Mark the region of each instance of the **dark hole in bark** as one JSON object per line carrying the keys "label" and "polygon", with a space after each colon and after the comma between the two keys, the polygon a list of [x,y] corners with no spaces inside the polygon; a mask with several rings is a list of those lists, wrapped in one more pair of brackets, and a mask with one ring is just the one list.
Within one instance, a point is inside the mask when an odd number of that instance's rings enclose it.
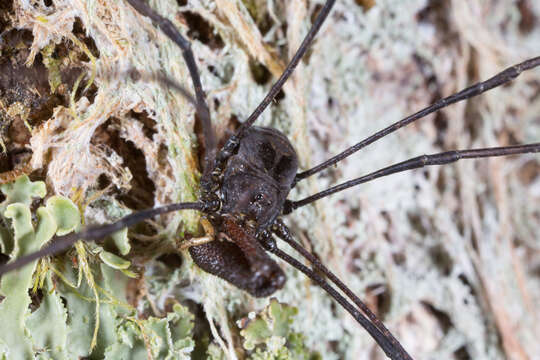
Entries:
{"label": "dark hole in bark", "polygon": [[218,32],[214,32],[214,28],[208,21],[198,14],[190,11],[182,12],[182,15],[187,23],[189,29],[187,33],[188,37],[192,39],[197,40],[203,43],[213,49],[220,49],[224,47],[224,43]]}

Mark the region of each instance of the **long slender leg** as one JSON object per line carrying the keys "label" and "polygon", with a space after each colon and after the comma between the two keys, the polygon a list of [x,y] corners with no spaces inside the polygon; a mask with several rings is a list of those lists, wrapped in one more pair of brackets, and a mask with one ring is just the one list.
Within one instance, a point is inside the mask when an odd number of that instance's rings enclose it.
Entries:
{"label": "long slender leg", "polygon": [[497,87],[514,79],[524,71],[534,68],[540,65],[540,57],[535,57],[508,68],[485,81],[477,83],[445,98],[439,100],[433,104],[393,124],[382,130],[377,132],[339,154],[316,166],[308,170],[298,174],[296,177],[296,182],[306,178],[326,168],[335,164],[366,146],[407,125],[447,106],[457,102],[471,98],[491,89]]}
{"label": "long slender leg", "polygon": [[276,243],[266,238],[265,247],[266,249],[302,272],[312,280],[317,283],[335,300],[348,312],[352,315],[355,320],[366,330],[383,350],[389,359],[398,360],[412,360],[411,356],[401,347],[396,348],[392,340],[385,335],[380,329],[371,322],[359,311],[341,295],[321,277],[310,269],[301,263],[278,248]]}
{"label": "long slender leg", "polygon": [[142,0],[127,0],[139,13],[150,18],[157,24],[167,37],[168,37],[180,47],[182,51],[182,55],[185,61],[192,79],[196,97],[196,111],[202,123],[205,150],[206,150],[205,168],[209,165],[213,163],[217,149],[217,143],[215,134],[211,124],[209,109],[205,99],[205,96],[200,79],[197,66],[191,48],[190,42],[186,40],[169,20],[159,15],[153,10]]}
{"label": "long slender leg", "polygon": [[325,4],[321,9],[308,33],[302,42],[299,48],[280,77],[276,82],[262,101],[248,118],[240,127],[236,135],[237,137],[241,138],[244,131],[254,123],[254,122],[266,108],[278,93],[295,69],[314,39],[335,3],[335,0],[327,0]]}
{"label": "long slender leg", "polygon": [[274,83],[272,87],[260,104],[256,108],[253,112],[242,124],[234,135],[229,138],[218,155],[218,167],[220,167],[228,158],[237,145],[247,129],[251,126],[279,92],[294,70],[302,58],[326,19],[336,0],[327,0],[325,4],[321,9],[308,33],[297,51],[278,80]]}
{"label": "long slender leg", "polygon": [[143,210],[129,215],[113,223],[105,225],[88,227],[77,233],[72,233],[57,237],[47,246],[38,251],[19,258],[14,261],[0,267],[0,275],[19,268],[31,262],[46,256],[54,255],[66,249],[71,246],[78,240],[83,240],[90,241],[99,239],[117,231],[161,214],[181,210],[194,210],[203,211],[207,208],[206,204],[199,202],[193,203],[176,203],[152,209]]}
{"label": "long slender leg", "polygon": [[320,271],[341,290],[346,294],[348,298],[354,302],[371,321],[394,346],[395,348],[404,353],[406,352],[399,342],[369,308],[366,304],[359,299],[346,285],[312,254],[295,241],[286,225],[278,218],[275,222],[272,230],[278,237],[286,242],[306,259],[311,262],[312,265]]}
{"label": "long slender leg", "polygon": [[360,184],[365,183],[377,178],[404,171],[419,168],[426,166],[448,164],[463,159],[467,159],[502,156],[529,153],[536,153],[540,152],[540,143],[535,143],[531,144],[477,149],[451,151],[429,155],[424,155],[407,160],[384,168],[364,176],[351,180],[315,194],[298,201],[286,201],[283,213],[287,214],[298,208],[335,193]]}

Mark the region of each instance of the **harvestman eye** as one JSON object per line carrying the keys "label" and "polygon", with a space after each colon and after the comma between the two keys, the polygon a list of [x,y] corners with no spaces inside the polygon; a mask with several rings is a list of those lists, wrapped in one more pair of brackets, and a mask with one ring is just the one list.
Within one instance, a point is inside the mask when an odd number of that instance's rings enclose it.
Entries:
{"label": "harvestman eye", "polygon": [[[286,282],[285,273],[269,252],[303,273],[328,294],[364,328],[390,359],[412,359],[407,351],[367,305],[359,299],[345,283],[348,279],[340,279],[313,254],[300,245],[283,220],[283,216],[323,198],[378,178],[413,169],[449,164],[460,160],[513,155],[540,152],[540,143],[520,144],[507,146],[458,149],[418,156],[393,164],[384,165],[378,170],[299,199],[290,198],[289,192],[298,183],[334,165],[356,152],[389,134],[449,105],[469,99],[513,80],[523,72],[540,66],[540,57],[527,59],[496,74],[486,80],[471,85],[456,93],[438,100],[431,105],[372,134],[351,147],[343,146],[344,151],[311,168],[299,170],[298,156],[291,141],[276,129],[255,126],[255,122],[275,98],[306,53],[337,1],[327,0],[314,17],[311,28],[284,71],[261,102],[241,124],[234,134],[220,142],[212,125],[212,117],[199,75],[197,64],[190,44],[169,20],[163,17],[141,0],[126,0],[141,17],[147,17],[171,40],[182,50],[182,55],[191,77],[192,84],[179,84],[173,79],[157,76],[157,82],[179,92],[195,109],[202,128],[204,154],[201,166],[201,178],[199,199],[193,202],[177,203],[136,212],[108,225],[87,227],[76,233],[60,236],[37,252],[15,259],[0,268],[0,275],[15,270],[39,258],[56,254],[68,248],[81,239],[88,241],[98,240],[114,232],[159,215],[180,210],[195,210],[203,214],[215,233],[225,234],[227,239],[210,238],[205,243],[191,245],[189,252],[194,262],[203,270],[218,277],[255,297],[267,297],[281,290]],[[282,240],[290,245],[312,267],[307,267],[303,262],[281,250]],[[253,202],[263,205],[253,212]]]}

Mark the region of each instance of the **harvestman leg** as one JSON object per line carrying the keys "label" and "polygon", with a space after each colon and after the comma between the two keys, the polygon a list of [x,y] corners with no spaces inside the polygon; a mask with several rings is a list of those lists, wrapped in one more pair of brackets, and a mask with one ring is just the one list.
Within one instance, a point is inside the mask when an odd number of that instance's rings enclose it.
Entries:
{"label": "harvestman leg", "polygon": [[[359,299],[346,285],[312,254],[301,246],[298,242],[294,240],[287,226],[283,223],[281,219],[277,219],[272,228],[273,233],[288,244],[310,262],[316,269],[320,271],[351,299],[369,318],[371,322],[384,336],[384,340],[380,340],[376,335],[369,332],[389,357],[394,358],[390,354],[396,349],[397,355],[406,358],[410,358],[407,352],[384,325],[369,308],[366,304]],[[392,345],[388,350],[384,347],[389,340]],[[283,258],[280,254],[275,254],[277,255]],[[319,280],[314,280],[319,283]],[[323,287],[327,292],[327,289]]]}
{"label": "harvestman leg", "polygon": [[[388,356],[393,359],[411,359],[410,357],[397,341],[368,308],[342,283],[332,274],[333,281],[347,293],[370,318],[372,322],[368,320],[318,275],[274,246],[267,249],[304,273],[315,281],[333,297],[364,327],[383,349]],[[231,155],[246,131],[256,120],[276,96],[292,73],[312,42],[315,36],[326,19],[336,0],[328,0],[320,11],[307,35],[283,73],[262,101],[234,135],[230,137],[217,155],[217,161],[213,170],[218,175],[226,161]],[[197,98],[197,111],[200,116],[209,113],[205,102],[202,110],[201,105],[204,101],[204,95],[201,88],[197,70],[189,44],[178,32],[172,23],[157,14],[145,4],[138,0],[128,0],[138,11],[156,21],[165,34],[181,47],[193,80]],[[208,125],[211,127],[208,115]],[[318,263],[322,267],[326,270],[322,264]],[[308,253],[312,259],[313,255]]]}
{"label": "harvestman leg", "polygon": [[[174,203],[157,208],[140,211],[125,217],[113,223],[100,226],[88,227],[79,232],[56,237],[54,241],[37,252],[21,257],[10,263],[0,266],[0,275],[19,268],[43,257],[56,254],[68,248],[81,239],[88,241],[97,240],[117,231],[161,214],[187,209],[207,212],[216,207],[212,200],[193,203]],[[209,169],[214,162],[217,144],[215,135],[211,125],[209,111],[194,58],[190,43],[181,35],[171,22],[156,13],[141,0],[126,0],[140,13],[149,17],[157,23],[165,34],[181,48],[183,57],[186,62],[195,90],[196,100],[180,85],[173,81],[161,76],[158,80],[176,89],[196,107],[196,112],[202,123],[206,154],[204,166]]]}
{"label": "harvestman leg", "polygon": [[[336,0],[328,0],[320,11],[311,29],[286,69],[272,88],[263,101],[230,139],[218,155],[217,164],[213,161],[215,154],[216,140],[211,126],[209,112],[189,42],[185,40],[171,22],[158,15],[140,0],[127,0],[138,11],[156,21],[166,35],[179,45],[182,51],[193,81],[196,94],[195,102],[197,113],[203,123],[204,140],[207,152],[205,162],[205,175],[214,163],[214,171],[218,169],[232,153],[245,132],[270,103],[289,77],[307,49],[326,18]],[[122,228],[132,225],[147,218],[168,212],[189,209],[196,210],[207,213],[213,212],[216,204],[210,200],[196,203],[180,203],[168,205],[160,208],[146,210],[128,216],[114,223],[103,226],[86,228],[81,232],[59,237],[50,245],[41,250],[0,268],[0,274],[7,272],[44,256],[56,253],[70,246],[79,239],[96,240]],[[410,359],[409,355],[399,346],[395,345],[396,340],[378,327],[361,314],[357,309],[331,287],[326,281],[293,258],[284,253],[275,246],[271,246],[266,249],[275,254],[304,273],[318,283],[356,319],[371,335],[380,345],[388,356],[393,359]],[[175,86],[193,103],[192,97],[180,86]],[[341,282],[338,286],[344,286]],[[207,182],[214,185],[212,181]]]}
{"label": "harvestman leg", "polygon": [[153,10],[142,0],[127,0],[129,4],[135,8],[139,13],[152,19],[159,27],[164,34],[181,48],[183,57],[185,61],[193,83],[196,97],[196,112],[201,122],[203,133],[205,153],[204,169],[210,168],[213,165],[217,148],[216,136],[212,127],[209,110],[197,67],[191,47],[190,42],[185,39],[176,28],[172,22],[158,14]]}
{"label": "harvestman leg", "polygon": [[[359,298],[355,295],[321,263],[310,253],[294,242],[287,229],[288,238],[283,240],[290,241],[297,245],[293,247],[309,260],[335,283],[370,318],[371,323],[363,316],[320,277],[295,259],[283,252],[275,246],[267,247],[267,250],[273,253],[301,271],[317,283],[343,306],[372,336],[391,359],[412,359],[380,321]],[[222,149],[221,154],[225,155],[235,147],[247,129],[251,126],[279,92],[306,52],[333,7],[335,0],[328,0],[320,11],[306,37],[280,77],[263,100],[240,127],[235,135],[230,138]],[[283,224],[282,230],[287,228]]]}
{"label": "harvestman leg", "polygon": [[207,205],[201,202],[196,202],[192,203],[175,203],[152,209],[144,210],[128,215],[117,221],[107,225],[93,226],[85,228],[80,232],[56,237],[53,242],[38,251],[19,258],[14,261],[4,265],[0,266],[0,276],[6,273],[19,268],[31,262],[46,256],[54,255],[70,247],[77,241],[83,239],[87,241],[91,241],[100,239],[110,234],[143,221],[149,218],[174,211],[185,210],[190,210],[205,211]]}
{"label": "harvestman leg", "polygon": [[298,208],[335,193],[360,184],[368,182],[375,179],[396,173],[428,166],[449,164],[457,161],[461,159],[470,159],[488,157],[504,156],[529,153],[536,153],[540,152],[540,143],[532,143],[534,144],[518,145],[503,147],[497,147],[477,149],[459,150],[450,151],[429,155],[423,155],[389,166],[366,175],[335,186],[305,198],[298,201],[291,201],[289,200],[285,203],[284,214],[287,214]]}
{"label": "harvestman leg", "polygon": [[314,167],[296,175],[296,182],[311,176],[324,169],[335,164],[368,145],[405,126],[434,112],[454,103],[471,98],[489,90],[504,84],[514,79],[524,71],[535,68],[540,65],[540,57],[535,57],[510,67],[497,74],[491,78],[485,81],[477,83],[445,98],[441,99],[429,106],[407,117],[368,137],[360,142],[337,155]]}
{"label": "harvestman leg", "polygon": [[[126,0],[140,13],[149,17],[158,24],[161,30],[174,42],[182,49],[182,53],[193,81],[196,97],[197,114],[201,118],[207,154],[206,164],[212,164],[215,157],[217,143],[216,138],[211,125],[209,111],[205,98],[197,68],[189,41],[186,40],[169,20],[159,15],[153,10],[142,0]],[[321,9],[308,33],[302,42],[299,48],[280,77],[275,83],[262,101],[248,118],[244,121],[235,134],[230,137],[217,155],[218,160],[217,169],[220,169],[231,155],[246,131],[257,119],[260,115],[268,106],[279,92],[285,83],[291,75],[309,47],[331,10],[336,0],[327,0],[325,4]]]}
{"label": "harvestman leg", "polygon": [[[369,174],[333,187],[298,201],[287,200],[284,206],[283,214],[287,214],[298,208],[340,191],[381,177],[400,172],[427,166],[448,164],[463,159],[503,156],[528,153],[540,153],[540,143],[522,145],[449,151],[441,153],[420,156],[392,165]],[[303,173],[297,174],[297,181],[310,176],[330,165],[334,164],[363,147],[381,138],[403,126],[452,103],[475,96],[487,90],[500,85],[517,77],[522,71],[530,69],[540,65],[540,56],[514,66],[500,73],[487,81],[474,85],[458,93],[445,98],[425,109],[402,120],[379,132],[323,163]],[[335,284],[360,308],[366,313],[371,320],[385,335],[384,341],[392,341],[394,347],[408,356],[406,352],[370,310],[336,277],[321,263],[294,240],[286,226],[278,220],[272,230],[279,237],[285,241],[313,264],[316,268],[322,272]],[[287,262],[296,261],[276,248],[273,252]],[[301,269],[298,265],[294,265],[315,281],[321,284],[321,279],[317,279],[316,274],[310,276],[308,268]],[[369,332],[390,358],[383,342],[379,342],[377,337]],[[335,297],[326,287],[321,285],[331,295]],[[341,304],[340,299],[335,299]],[[366,327],[367,332],[371,330]],[[345,305],[345,309],[349,310]]]}
{"label": "harvestman leg", "polygon": [[270,90],[262,101],[245,121],[241,125],[235,134],[230,137],[225,144],[218,155],[217,162],[217,167],[222,167],[225,162],[236,147],[247,129],[252,126],[257,119],[272,101],[282,88],[285,83],[291,75],[313,41],[313,40],[328,16],[336,0],[328,0],[320,10],[307,35],[279,78],[272,86]]}
{"label": "harvestman leg", "polygon": [[[238,145],[246,130],[251,126],[277,95],[296,67],[313,41],[335,3],[335,0],[328,0],[319,12],[311,28],[293,57],[286,67],[283,73],[275,83],[262,101],[248,118],[242,124],[235,134],[228,139],[217,155],[217,161],[213,167],[216,154],[217,141],[212,127],[208,108],[190,43],[181,35],[172,22],[156,13],[142,0],[127,0],[138,12],[152,19],[168,37],[180,47],[194,85],[196,96],[196,111],[202,122],[204,141],[207,154],[205,161],[205,170],[214,172],[217,176],[223,169],[226,162]],[[175,86],[186,98],[190,99],[190,97],[181,86]],[[200,185],[210,190],[214,184],[203,181]]]}
{"label": "harvestman leg", "polygon": [[377,343],[389,358],[393,360],[412,360],[409,354],[405,352],[401,346],[396,351],[394,342],[386,335],[382,335],[381,331],[371,322],[365,317],[342,296],[338,293],[321,277],[304,265],[275,246],[271,248],[267,248],[268,251],[274,254],[303,273],[318,284],[345,309],[352,315],[355,320],[363,326],[363,327]]}

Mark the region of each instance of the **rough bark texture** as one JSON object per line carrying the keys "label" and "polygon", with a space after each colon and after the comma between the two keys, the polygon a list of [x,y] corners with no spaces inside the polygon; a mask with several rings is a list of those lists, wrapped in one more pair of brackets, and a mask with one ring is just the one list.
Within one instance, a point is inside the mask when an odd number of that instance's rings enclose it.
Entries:
{"label": "rough bark texture", "polygon": [[[534,359],[540,352],[539,270],[540,266],[540,158],[534,155],[471,161],[399,174],[340,193],[299,210],[286,220],[300,241],[371,305],[413,357],[420,359]],[[1,74],[3,124],[12,124],[1,136],[8,150],[24,147],[33,151],[27,165],[48,184],[49,193],[85,199],[102,196],[135,210],[175,201],[191,201],[197,197],[198,149],[193,107],[177,93],[149,80],[150,74],[166,74],[191,89],[191,83],[179,49],[124,1],[85,0],[15,1],[12,7],[0,8],[2,30],[23,29],[32,32],[23,61],[32,66],[18,75],[32,76],[32,69],[47,70],[49,84],[58,84],[56,91],[43,91],[43,74],[35,79],[42,102],[21,90],[19,100],[8,93],[12,87]],[[540,55],[540,2],[532,0],[507,1],[339,0],[313,46],[272,108],[263,113],[257,125],[273,126],[284,132],[297,148],[302,168],[314,165],[406,115],[524,59]],[[300,43],[322,1],[200,0],[196,1],[152,0],[150,6],[173,21],[192,42],[215,128],[221,138],[225,137],[254,109]],[[393,134],[321,174],[299,184],[290,197],[299,198],[406,158],[448,150],[535,142],[540,139],[540,70],[533,70],[508,85],[465,103],[457,104]],[[235,321],[267,304],[196,268],[184,250],[181,271],[147,260],[165,252],[172,253],[186,235],[198,235],[197,213],[168,215],[132,232],[132,260],[147,267],[147,277],[137,283],[135,304],[141,313],[165,314],[173,299],[202,304],[196,322],[209,321],[215,344],[221,346],[227,358],[243,358]],[[324,359],[361,359],[384,358],[367,334],[319,288],[289,268],[286,288],[275,294],[279,301],[299,307],[292,327],[305,336],[307,346],[320,352]],[[86,211],[87,224],[110,220],[97,205]],[[164,280],[159,287],[154,282],[157,270]]]}

